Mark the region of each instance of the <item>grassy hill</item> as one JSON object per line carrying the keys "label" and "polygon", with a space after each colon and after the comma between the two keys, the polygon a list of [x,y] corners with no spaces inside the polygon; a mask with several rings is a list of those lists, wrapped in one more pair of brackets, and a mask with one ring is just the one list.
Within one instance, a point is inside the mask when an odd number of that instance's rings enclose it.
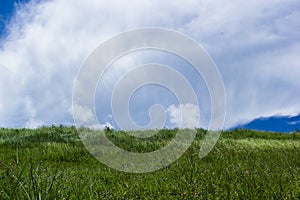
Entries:
{"label": "grassy hill", "polygon": [[[289,134],[284,134],[243,130],[235,130],[222,133],[221,137],[217,144],[207,157],[200,159],[198,153],[206,131],[201,129],[197,130],[196,140],[184,155],[174,163],[167,167],[155,172],[140,174],[133,174],[121,172],[110,168],[102,164],[91,155],[83,146],[74,127],[43,127],[35,130],[23,129],[0,129],[0,199],[300,199],[300,134],[296,132]],[[114,143],[123,148],[135,152],[141,152],[152,151],[165,145],[176,134],[176,130],[163,129],[154,137],[147,139],[134,139],[123,131],[106,130],[106,134]]]}

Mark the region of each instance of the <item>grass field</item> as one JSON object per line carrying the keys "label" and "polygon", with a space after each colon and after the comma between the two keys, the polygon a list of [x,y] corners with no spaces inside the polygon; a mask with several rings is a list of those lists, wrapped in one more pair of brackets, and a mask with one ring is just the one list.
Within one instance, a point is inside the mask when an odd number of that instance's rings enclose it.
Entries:
{"label": "grass field", "polygon": [[[282,134],[242,130],[223,132],[217,144],[207,157],[199,160],[198,153],[206,131],[201,129],[197,130],[196,140],[184,155],[174,163],[167,167],[155,172],[140,174],[133,174],[121,172],[107,167],[90,155],[81,142],[74,127],[43,127],[35,130],[21,129],[0,129],[0,199],[300,199],[300,133]],[[107,136],[116,144],[125,149],[136,152],[152,151],[163,146],[176,134],[176,130],[162,129],[157,136],[147,139],[131,139],[126,132],[106,130]]]}

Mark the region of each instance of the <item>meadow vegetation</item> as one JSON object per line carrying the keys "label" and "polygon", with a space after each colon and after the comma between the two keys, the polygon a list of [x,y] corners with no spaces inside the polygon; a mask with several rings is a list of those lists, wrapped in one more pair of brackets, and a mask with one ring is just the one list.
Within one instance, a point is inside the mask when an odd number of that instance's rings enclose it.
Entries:
{"label": "meadow vegetation", "polygon": [[[197,156],[203,139],[207,131],[202,129],[198,129],[195,141],[182,157],[169,166],[155,172],[138,174],[125,173],[109,168],[94,158],[85,148],[81,142],[75,127],[52,126],[50,127],[42,127],[34,130],[26,129],[0,129],[0,199],[148,199],[300,199],[300,133],[296,131],[289,134],[264,132],[245,130],[235,130],[223,132],[219,141],[209,155],[202,159]],[[156,150],[167,144],[170,139],[176,134],[176,130],[161,129],[156,136],[146,139],[139,139],[128,136],[127,132],[107,129],[103,132],[117,145],[127,150],[135,152],[144,152]]]}

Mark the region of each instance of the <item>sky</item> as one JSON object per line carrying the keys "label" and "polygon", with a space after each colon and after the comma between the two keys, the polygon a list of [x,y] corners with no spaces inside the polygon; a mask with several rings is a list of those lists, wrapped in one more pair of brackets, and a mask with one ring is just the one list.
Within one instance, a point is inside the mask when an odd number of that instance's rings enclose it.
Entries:
{"label": "sky", "polygon": [[[182,6],[182,1],[161,1],[157,0],[145,1],[131,0],[127,1],[115,0],[111,1],[97,0],[75,0],[71,3],[67,0],[47,0],[17,1],[7,0],[0,3],[0,127],[24,127],[33,128],[43,125],[60,124],[73,125],[72,96],[74,82],[82,64],[94,49],[108,39],[122,32],[145,27],[155,27],[166,28],[178,31],[192,38],[204,47],[218,68],[223,79],[226,95],[226,115],[224,127],[226,129],[249,123],[256,119],[277,116],[297,116],[300,112],[300,20],[300,2],[296,0],[273,0],[244,2],[236,0],[207,1],[187,0]],[[175,127],[179,125],[178,108],[186,109],[189,117],[183,127],[189,127],[195,125],[195,119],[200,116],[200,126],[207,129],[210,118],[210,97],[204,82],[185,61],[167,53],[149,50],[133,53],[115,62],[97,87],[95,107],[100,127],[108,126],[117,127],[110,106],[111,92],[119,78],[134,67],[149,62],[158,62],[174,67],[190,81],[199,101],[199,108],[189,104],[180,105],[174,96],[166,88],[151,86],[140,88],[133,95],[129,106],[132,119],[142,125],[149,123],[148,109],[154,104],[161,104],[165,111],[166,127]],[[83,117],[90,117],[90,111],[82,110]],[[299,125],[300,121],[295,120],[294,125]]]}
{"label": "sky", "polygon": [[14,13],[16,9],[16,5],[19,4],[28,2],[28,0],[6,0],[1,2],[0,11],[0,33],[1,35],[5,35],[5,24],[7,24]]}

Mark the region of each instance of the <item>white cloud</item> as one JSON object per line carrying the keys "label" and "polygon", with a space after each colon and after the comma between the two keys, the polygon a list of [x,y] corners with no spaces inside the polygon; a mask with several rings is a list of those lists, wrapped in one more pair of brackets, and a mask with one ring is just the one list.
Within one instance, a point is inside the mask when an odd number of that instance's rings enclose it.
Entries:
{"label": "white cloud", "polygon": [[[101,130],[107,127],[114,129],[114,127],[110,122],[106,122],[102,123],[98,122],[92,110],[87,107],[75,104],[74,106],[73,104],[73,111],[72,109],[73,114],[77,117],[74,119],[76,119],[75,123],[76,127],[80,127],[82,126],[90,128],[96,130]],[[110,115],[106,117],[106,119],[110,119],[111,117],[111,115]]]}
{"label": "white cloud", "polygon": [[107,127],[111,129],[114,129],[114,126],[108,122],[103,123],[105,124],[98,124],[89,126],[89,128],[93,129],[94,130],[102,130]]}
{"label": "white cloud", "polygon": [[184,128],[192,128],[199,127],[199,121],[200,117],[199,108],[197,105],[189,104],[185,104],[175,105],[173,104],[168,107],[166,111],[168,113],[170,121],[173,124],[177,127]]}
{"label": "white cloud", "polygon": [[184,7],[181,1],[144,1],[132,0],[128,1],[80,0],[52,0],[50,1],[34,1],[18,7],[15,17],[7,26],[10,31],[9,36],[1,42],[0,55],[0,126],[24,126],[32,120],[49,124],[55,123],[60,124],[72,123],[72,116],[70,112],[73,83],[82,62],[95,47],[105,40],[120,32],[135,28],[156,26],[174,29],[184,32],[204,45],[218,66],[224,79],[227,96],[227,109],[226,128],[262,116],[270,116],[275,114],[288,115],[294,115],[300,113],[300,68],[299,64],[300,46],[299,36],[300,32],[300,6],[299,1],[295,0],[240,1],[236,0],[226,1],[208,1],[188,0],[184,2]]}
{"label": "white cloud", "polygon": [[300,123],[300,120],[296,120],[296,121],[287,122],[287,124],[294,125],[296,125]]}
{"label": "white cloud", "polygon": [[30,120],[26,122],[25,127],[26,128],[31,129],[35,129],[40,127],[44,125],[44,122],[40,121],[41,120],[37,120],[33,118],[31,119]]}
{"label": "white cloud", "polygon": [[76,117],[77,122],[76,122],[78,126],[84,125],[87,124],[93,124],[95,123],[94,114],[92,110],[86,107],[84,107],[80,105],[75,104],[73,108],[73,115],[77,116]]}

